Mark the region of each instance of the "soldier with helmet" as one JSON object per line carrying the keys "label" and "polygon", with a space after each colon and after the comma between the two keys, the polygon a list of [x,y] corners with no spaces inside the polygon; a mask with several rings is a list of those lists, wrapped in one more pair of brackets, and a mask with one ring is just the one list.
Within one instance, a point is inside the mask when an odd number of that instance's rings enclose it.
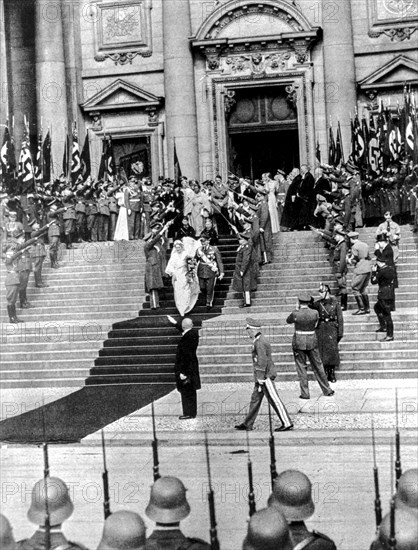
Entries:
{"label": "soldier with helmet", "polygon": [[[85,547],[77,543],[69,542],[61,531],[61,527],[64,521],[72,515],[74,507],[70,497],[68,488],[64,482],[60,479],[55,477],[47,477],[49,478],[39,480],[33,487],[31,495],[31,504],[27,514],[29,521],[39,526],[33,535],[29,538],[18,542],[18,550],[36,550],[47,547],[45,543],[49,542],[50,550],[60,549],[61,550],[86,550]],[[48,510],[49,528],[46,527],[46,512]]]}
{"label": "soldier with helmet", "polygon": [[146,527],[140,515],[134,512],[125,510],[121,510],[112,513],[106,520],[104,524],[103,533],[99,544],[96,550],[146,550]]}
{"label": "soldier with helmet", "polygon": [[405,509],[418,516],[418,469],[410,469],[402,473],[402,474],[398,481],[398,485],[395,497],[396,509]]}
{"label": "soldier with helmet", "polygon": [[383,518],[379,528],[377,538],[371,545],[370,550],[389,550],[393,548],[397,550],[416,550],[418,543],[418,525],[417,516],[411,512],[405,509],[396,509],[395,514],[395,545],[392,544],[393,540],[391,529],[391,514],[389,513]]}
{"label": "soldier with helmet", "polygon": [[280,473],[274,482],[273,492],[268,500],[268,506],[279,510],[284,516],[289,524],[290,536],[294,548],[302,548],[305,550],[337,550],[333,541],[325,535],[316,531],[309,531],[305,524],[305,520],[309,518],[314,514],[315,506],[312,497],[312,485],[308,477],[303,473],[297,470],[287,470]]}
{"label": "soldier with helmet", "polygon": [[156,523],[155,529],[148,538],[146,548],[148,550],[160,550],[162,547],[166,550],[210,550],[210,545],[201,539],[186,537],[180,529],[180,522],[190,515],[190,507],[186,497],[186,488],[178,478],[170,476],[164,476],[155,481],[151,489],[150,499],[145,512],[148,518]]}
{"label": "soldier with helmet", "polygon": [[7,518],[2,514],[0,514],[0,546],[1,550],[17,550],[17,546],[14,537],[12,528]]}
{"label": "soldier with helmet", "polygon": [[258,511],[252,515],[248,524],[248,529],[246,537],[243,542],[242,550],[291,550],[294,548],[290,537],[289,527],[284,515],[277,509],[271,507]]}

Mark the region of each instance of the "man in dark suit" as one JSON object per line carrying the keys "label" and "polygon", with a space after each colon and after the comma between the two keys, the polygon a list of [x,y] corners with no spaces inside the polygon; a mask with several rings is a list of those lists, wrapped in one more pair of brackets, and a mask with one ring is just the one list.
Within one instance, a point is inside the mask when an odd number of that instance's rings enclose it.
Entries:
{"label": "man in dark suit", "polygon": [[252,354],[254,374],[254,387],[250,402],[249,411],[243,423],[235,426],[235,429],[248,431],[252,430],[265,394],[270,405],[275,411],[281,422],[281,426],[275,429],[275,431],[285,431],[293,429],[293,425],[287,411],[278,394],[273,382],[277,375],[277,370],[272,359],[271,345],[263,335],[261,331],[262,325],[260,321],[250,318],[246,318],[246,329],[249,337],[253,339],[253,347]]}
{"label": "man in dark suit", "polygon": [[178,418],[183,420],[196,418],[197,412],[197,392],[201,387],[199,371],[199,366],[196,352],[199,342],[199,335],[197,330],[193,328],[193,321],[189,318],[184,318],[181,323],[177,323],[172,317],[167,316],[168,320],[179,329],[183,333],[177,348],[175,367],[176,384],[177,388],[181,395],[183,414]]}

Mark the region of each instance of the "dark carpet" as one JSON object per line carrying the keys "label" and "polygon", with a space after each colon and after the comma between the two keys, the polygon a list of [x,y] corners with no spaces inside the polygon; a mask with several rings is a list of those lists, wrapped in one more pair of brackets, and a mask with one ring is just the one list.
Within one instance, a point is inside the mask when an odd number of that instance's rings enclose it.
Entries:
{"label": "dark carpet", "polygon": [[36,409],[0,422],[0,441],[14,443],[40,443],[44,441],[52,443],[67,443],[78,442],[86,436],[164,396],[175,388],[175,384],[125,384],[105,386],[88,386],[65,397]]}

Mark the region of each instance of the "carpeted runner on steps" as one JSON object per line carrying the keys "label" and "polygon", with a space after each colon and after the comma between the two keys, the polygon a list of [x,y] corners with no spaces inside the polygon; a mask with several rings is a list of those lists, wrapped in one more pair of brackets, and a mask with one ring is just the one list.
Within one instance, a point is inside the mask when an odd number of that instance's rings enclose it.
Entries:
{"label": "carpeted runner on steps", "polygon": [[94,386],[85,387],[58,400],[23,414],[4,420],[0,424],[0,441],[14,443],[40,443],[46,441],[52,443],[66,443],[77,442],[88,435],[162,397],[174,389],[174,384],[155,384],[149,384]]}

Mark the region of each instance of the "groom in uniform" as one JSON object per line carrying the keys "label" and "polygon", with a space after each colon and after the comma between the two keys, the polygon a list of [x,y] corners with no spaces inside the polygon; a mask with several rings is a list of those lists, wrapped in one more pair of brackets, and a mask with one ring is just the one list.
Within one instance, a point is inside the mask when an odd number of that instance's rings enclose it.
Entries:
{"label": "groom in uniform", "polygon": [[211,246],[209,238],[207,235],[202,234],[200,238],[202,245],[201,249],[197,252],[197,256],[200,261],[198,265],[197,272],[201,292],[206,296],[206,307],[208,311],[212,308],[213,302],[216,279],[222,280],[224,276],[224,268],[220,253],[216,246]]}
{"label": "groom in uniform", "polygon": [[183,414],[178,418],[181,420],[192,419],[196,418],[197,412],[197,392],[201,387],[199,371],[199,366],[196,352],[199,342],[199,335],[197,330],[193,328],[193,321],[189,318],[185,318],[178,324],[172,316],[167,316],[168,320],[182,333],[177,349],[175,367],[176,386],[181,395]]}

